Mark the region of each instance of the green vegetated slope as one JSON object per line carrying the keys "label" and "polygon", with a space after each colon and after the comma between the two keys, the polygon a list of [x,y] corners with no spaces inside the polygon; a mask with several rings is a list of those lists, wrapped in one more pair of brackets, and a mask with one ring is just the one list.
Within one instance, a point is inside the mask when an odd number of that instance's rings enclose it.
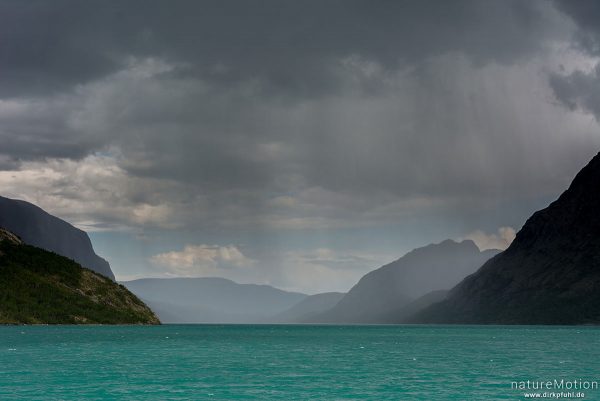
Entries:
{"label": "green vegetated slope", "polygon": [[123,286],[78,264],[70,259],[35,247],[23,244],[18,238],[5,230],[0,230],[0,323],[5,324],[160,324],[158,318],[145,304]]}

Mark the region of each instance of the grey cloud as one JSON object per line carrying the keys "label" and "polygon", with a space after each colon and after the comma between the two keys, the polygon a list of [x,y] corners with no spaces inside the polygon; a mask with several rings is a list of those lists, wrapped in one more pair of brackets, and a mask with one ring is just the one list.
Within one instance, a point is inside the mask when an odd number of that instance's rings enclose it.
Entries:
{"label": "grey cloud", "polygon": [[[556,15],[548,3],[515,1],[401,2],[332,1],[322,2],[269,1],[258,4],[235,1],[177,1],[171,2],[131,0],[122,2],[56,0],[23,2],[7,0],[0,2],[0,37],[7,38],[0,45],[0,99],[19,102],[23,112],[0,117],[1,153],[17,161],[59,157],[79,159],[116,143],[127,151],[128,167],[133,173],[179,178],[188,170],[186,161],[193,162],[196,171],[227,176],[228,185],[264,185],[279,178],[271,176],[272,163],[256,160],[261,149],[283,143],[285,150],[300,158],[302,153],[318,156],[318,150],[304,142],[331,141],[318,131],[328,127],[300,131],[284,120],[274,129],[275,114],[288,113],[286,108],[320,95],[330,102],[346,97],[349,85],[367,95],[379,96],[389,90],[389,83],[400,70],[417,74],[428,58],[456,51],[477,64],[492,62],[508,63],[528,57],[556,36]],[[103,88],[139,59],[164,61],[173,67],[144,82],[146,88],[121,78],[122,93],[105,102]],[[320,120],[318,111],[305,118]],[[294,131],[295,138],[281,130]],[[66,121],[67,114],[76,121]]]}
{"label": "grey cloud", "polygon": [[[559,74],[555,73],[550,76],[550,84],[558,101],[571,110],[577,110],[593,114],[597,120],[600,115],[600,64],[597,64],[591,71],[576,70],[570,73]],[[600,56],[600,2],[588,0],[576,1],[561,0],[555,2],[561,11],[570,16],[576,27],[574,34],[574,46],[581,51],[595,57]]]}
{"label": "grey cloud", "polygon": [[[102,184],[104,194],[87,194],[85,199],[106,198],[108,203],[124,206],[112,218],[110,208],[95,214],[99,221],[122,220],[126,206],[145,208],[166,205],[170,211],[158,210],[156,215],[125,220],[136,223],[228,225],[243,224],[276,228],[300,228],[379,223],[421,213],[465,212],[497,201],[502,198],[535,196],[551,193],[569,180],[568,174],[549,175],[549,171],[576,171],[587,157],[595,140],[588,132],[573,128],[577,118],[544,101],[537,92],[545,89],[545,78],[538,76],[538,64],[476,66],[459,55],[444,55],[421,64],[419,73],[401,72],[394,75],[375,69],[370,79],[385,83],[386,89],[376,96],[364,93],[355,80],[347,79],[339,95],[294,102],[282,102],[277,98],[262,98],[254,85],[242,83],[224,90],[219,85],[190,76],[175,74],[176,66],[157,59],[134,60],[120,72],[79,87],[71,96],[46,97],[45,106],[60,113],[30,113],[35,119],[61,122],[61,135],[86,149],[107,149],[110,159],[122,170],[118,179]],[[68,171],[64,186],[57,182],[53,192],[75,201],[81,188],[68,186],[74,179]],[[27,102],[15,121],[27,125],[31,105]],[[32,137],[41,141],[52,138],[42,130]],[[560,150],[568,146],[572,157],[561,158]],[[95,179],[80,179],[81,185],[96,183]],[[581,140],[570,143],[567,131]]]}
{"label": "grey cloud", "polygon": [[596,55],[600,54],[600,24],[597,23],[600,19],[600,3],[593,0],[581,0],[577,1],[563,0],[554,0],[559,10],[572,18],[577,28],[574,37],[578,47],[592,54]]}
{"label": "grey cloud", "polygon": [[122,68],[127,57],[158,57],[188,66],[180,74],[192,74],[223,85],[250,79],[259,79],[266,90],[285,95],[304,96],[335,91],[338,87],[339,61],[356,54],[393,70],[425,58],[449,52],[462,52],[478,63],[494,62],[509,63],[536,51],[556,34],[551,25],[556,17],[548,3],[537,1],[462,0],[453,2],[336,0],[306,2],[271,0],[258,3],[242,1],[174,1],[168,3],[154,0],[102,1],[19,1],[5,0],[0,3],[0,36],[5,38],[0,48],[0,65],[3,72],[0,84],[2,97],[61,90],[105,76]]}
{"label": "grey cloud", "polygon": [[[79,168],[62,170],[65,178],[55,183],[51,200],[70,199],[99,222],[137,224],[237,224],[283,228],[329,227],[353,222],[369,224],[445,208],[457,213],[501,198],[537,196],[559,189],[570,177],[548,171],[575,172],[597,142],[577,126],[577,121],[545,101],[547,82],[539,74],[547,44],[566,37],[564,22],[547,1],[463,1],[451,2],[374,2],[354,1],[302,2],[176,2],[82,2],[0,3],[6,12],[22,22],[0,27],[20,44],[32,41],[32,48],[8,46],[0,50],[7,72],[25,75],[1,81],[20,90],[0,92],[4,101],[0,119],[1,158],[27,161],[60,158],[84,160],[86,155],[104,152],[119,169],[118,179],[102,181],[102,193],[81,193],[81,187],[70,185]],[[87,201],[98,198],[119,208],[98,207],[93,213],[84,210]],[[97,180],[83,174],[77,185],[97,184]],[[569,130],[581,140],[567,145]],[[562,159],[560,151],[567,146],[573,156]],[[140,216],[126,216],[127,209],[138,209]]]}
{"label": "grey cloud", "polygon": [[550,84],[558,100],[564,105],[572,110],[580,110],[594,115],[596,119],[600,119],[600,63],[591,72],[576,71],[567,75],[553,74],[550,79]]}
{"label": "grey cloud", "polygon": [[[0,65],[2,69],[2,77],[0,81],[0,97],[22,96],[34,93],[44,93],[63,90],[67,87],[90,80],[114,70],[117,64],[110,56],[103,44],[98,42],[92,34],[95,29],[110,35],[110,19],[106,19],[100,26],[92,21],[97,11],[89,7],[86,12],[84,2],[67,2],[63,1],[51,2],[37,0],[25,2],[10,0],[0,1],[0,35],[3,39],[0,48]],[[93,6],[91,1],[87,6]]]}
{"label": "grey cloud", "polygon": [[93,149],[100,149],[105,143],[105,138],[96,138],[84,132],[78,131],[69,126],[67,119],[72,112],[73,99],[57,97],[55,98],[0,100],[0,150],[0,155],[6,159],[10,159],[15,163],[22,161],[49,158],[69,158],[78,159],[87,155]]}

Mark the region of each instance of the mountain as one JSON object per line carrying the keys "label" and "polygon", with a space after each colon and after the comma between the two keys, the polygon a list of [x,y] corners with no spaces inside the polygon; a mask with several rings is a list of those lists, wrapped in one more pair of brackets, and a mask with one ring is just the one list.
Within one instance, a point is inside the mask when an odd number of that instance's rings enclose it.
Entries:
{"label": "mountain", "polygon": [[346,323],[385,323],[398,321],[401,308],[422,296],[433,291],[450,289],[468,275],[474,272],[487,260],[499,252],[498,250],[488,250],[481,252],[471,240],[466,240],[459,243],[451,240],[447,240],[438,244],[433,244],[413,250],[398,260],[366,274],[332,309],[313,318],[317,322]]}
{"label": "mountain", "polygon": [[105,277],[83,267],[70,259],[42,249],[25,244],[13,233],[0,228],[0,324],[160,324],[159,320],[147,306],[124,287]]}
{"label": "mountain", "polygon": [[290,308],[274,317],[273,320],[280,323],[305,323],[310,322],[313,317],[319,314],[327,311],[332,308],[344,297],[345,293],[333,292],[329,292],[312,295],[305,298]]}
{"label": "mountain", "polygon": [[600,324],[600,214],[597,209],[600,204],[600,153],[578,173],[568,189],[555,201],[546,208],[535,213],[529,218],[508,249],[487,262],[478,272],[468,277],[453,289],[445,301],[433,305],[410,320],[417,322],[455,323],[542,324]]}
{"label": "mountain", "polygon": [[155,310],[162,321],[168,323],[248,323],[267,322],[271,317],[284,311],[306,298],[305,294],[284,291],[267,285],[241,284],[222,278],[179,278],[157,279],[149,278],[123,282],[127,288],[146,302]]}
{"label": "mountain", "polygon": [[40,208],[28,202],[0,197],[0,226],[16,234],[26,243],[58,254],[72,259],[85,267],[114,280],[114,275],[107,261],[95,254],[90,239],[85,232],[58,218],[49,214]]}

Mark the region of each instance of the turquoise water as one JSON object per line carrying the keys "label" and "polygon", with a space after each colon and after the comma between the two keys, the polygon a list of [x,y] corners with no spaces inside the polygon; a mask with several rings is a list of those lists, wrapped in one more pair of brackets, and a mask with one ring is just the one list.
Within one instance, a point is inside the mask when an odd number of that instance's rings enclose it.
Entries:
{"label": "turquoise water", "polygon": [[[600,380],[600,329],[590,327],[359,326],[190,325],[166,325],[153,327],[117,326],[0,326],[0,400],[22,399],[33,400],[41,399],[216,400],[524,400],[524,391],[511,389],[511,382],[531,380]],[[600,390],[587,390],[585,399],[600,400]]]}

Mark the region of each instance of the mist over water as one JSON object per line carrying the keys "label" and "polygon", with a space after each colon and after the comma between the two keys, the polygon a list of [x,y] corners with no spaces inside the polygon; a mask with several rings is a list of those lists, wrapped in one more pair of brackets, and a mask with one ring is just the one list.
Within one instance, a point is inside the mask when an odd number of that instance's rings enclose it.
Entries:
{"label": "mist over water", "polygon": [[[75,400],[82,399],[261,400],[352,399],[385,400],[465,400],[507,400],[522,399],[524,391],[511,389],[511,382],[531,380],[598,380],[594,375],[600,372],[600,327],[472,326],[368,326],[214,325],[166,325],[153,327],[116,326],[72,327],[64,326],[0,327],[0,399],[52,399]],[[590,389],[586,399],[597,399],[600,391]]]}

